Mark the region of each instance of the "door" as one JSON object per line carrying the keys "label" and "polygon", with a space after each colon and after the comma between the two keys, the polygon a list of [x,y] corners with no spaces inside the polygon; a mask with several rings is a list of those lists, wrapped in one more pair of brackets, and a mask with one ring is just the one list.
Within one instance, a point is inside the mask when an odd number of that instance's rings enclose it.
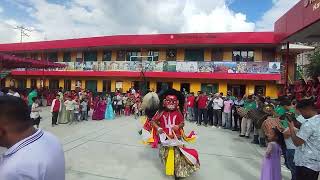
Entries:
{"label": "door", "polygon": [[54,80],[49,80],[49,89],[51,90],[55,90],[59,89],[59,80],[53,79]]}
{"label": "door", "polygon": [[218,84],[203,83],[201,85],[201,90],[202,92],[206,92],[207,94],[211,93],[216,94],[214,93],[218,93]]}
{"label": "door", "polygon": [[254,94],[257,95],[265,96],[266,92],[266,86],[264,85],[256,85],[255,88]]}
{"label": "door", "polygon": [[86,89],[92,91],[93,92],[97,92],[97,81],[95,80],[87,80],[86,83]]}
{"label": "door", "polygon": [[244,85],[228,85],[228,91],[231,91],[232,96],[235,96],[236,97],[245,95],[246,91],[246,86]]}
{"label": "door", "polygon": [[157,82],[157,93],[159,93],[163,92],[168,89],[171,88],[172,88],[173,84],[172,82]]}
{"label": "door", "polygon": [[69,91],[71,90],[71,80],[64,80],[64,90]]}
{"label": "door", "polygon": [[180,91],[183,92],[184,88],[186,92],[190,93],[190,83],[181,83],[181,86]]}

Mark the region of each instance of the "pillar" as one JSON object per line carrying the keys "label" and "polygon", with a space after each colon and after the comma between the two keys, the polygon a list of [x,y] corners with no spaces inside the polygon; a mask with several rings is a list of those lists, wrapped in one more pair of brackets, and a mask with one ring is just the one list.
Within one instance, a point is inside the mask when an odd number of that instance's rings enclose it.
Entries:
{"label": "pillar", "polygon": [[246,84],[246,95],[250,95],[254,94],[255,86],[252,82],[250,82]]}
{"label": "pillar", "polygon": [[103,50],[101,49],[100,48],[97,52],[97,61],[102,61],[103,59]]}
{"label": "pillar", "polygon": [[177,51],[177,61],[184,61],[185,55],[185,49],[182,48],[178,48]]}
{"label": "pillar", "polygon": [[225,48],[223,51],[223,61],[232,61],[232,49],[230,48]]}
{"label": "pillar", "polygon": [[75,90],[76,84],[76,80],[71,80],[71,90]]}
{"label": "pillar", "polygon": [[262,60],[262,49],[255,49],[254,52],[254,61],[257,62],[261,62]]}
{"label": "pillar", "polygon": [[116,80],[111,80],[111,92],[115,92],[116,88]]}
{"label": "pillar", "polygon": [[71,54],[71,62],[75,62],[76,61],[77,53],[76,51],[72,51]]}
{"label": "pillar", "polygon": [[86,89],[86,80],[81,80],[81,89]]}
{"label": "pillar", "polygon": [[64,52],[60,51],[58,53],[58,62],[63,62],[63,58]]}
{"label": "pillar", "polygon": [[64,88],[65,84],[64,86],[64,79],[59,79],[59,89],[60,87]]}
{"label": "pillar", "polygon": [[199,82],[191,82],[190,85],[190,92],[194,92],[195,94],[199,91],[201,90],[201,83]]}
{"label": "pillar", "polygon": [[159,61],[165,61],[166,59],[166,49],[162,48],[159,50]]}
{"label": "pillar", "polygon": [[218,86],[219,91],[217,92],[221,93],[222,92],[225,96],[227,93],[227,82],[225,81],[220,81],[219,84],[219,88]]}
{"label": "pillar", "polygon": [[98,80],[97,83],[97,92],[103,92],[103,80]]}
{"label": "pillar", "polygon": [[150,81],[150,88],[149,86],[150,90],[151,90],[155,92],[156,92],[156,87],[157,89],[156,85],[157,85],[156,81]]}
{"label": "pillar", "polygon": [[174,81],[172,87],[173,85],[173,89],[177,89],[175,90],[180,91],[181,86],[180,82]]}
{"label": "pillar", "polygon": [[10,80],[12,79],[7,77],[5,80],[5,87],[8,88],[10,87]]}
{"label": "pillar", "polygon": [[212,57],[211,58],[212,54],[212,52],[211,54],[212,50],[210,48],[206,48],[204,52],[204,61],[211,61]]}
{"label": "pillar", "polygon": [[123,83],[123,89],[122,87],[123,91],[123,92],[127,92],[131,87],[131,81],[127,80],[124,80]]}
{"label": "pillar", "polygon": [[27,78],[26,83],[26,88],[31,88],[31,79],[29,78]]}
{"label": "pillar", "polygon": [[277,85],[274,83],[270,83],[272,82],[266,84],[266,96],[270,96],[269,97],[274,99],[277,98],[278,94],[278,92]]}
{"label": "pillar", "polygon": [[44,87],[49,87],[49,79],[44,79]]}
{"label": "pillar", "polygon": [[[148,50],[143,48],[141,50],[141,56],[148,56]],[[145,57],[143,58],[141,59],[143,60],[149,60]]]}
{"label": "pillar", "polygon": [[[117,55],[117,51],[116,50],[112,50],[111,62],[112,61],[116,61]],[[113,90],[113,92],[114,92],[114,91]]]}

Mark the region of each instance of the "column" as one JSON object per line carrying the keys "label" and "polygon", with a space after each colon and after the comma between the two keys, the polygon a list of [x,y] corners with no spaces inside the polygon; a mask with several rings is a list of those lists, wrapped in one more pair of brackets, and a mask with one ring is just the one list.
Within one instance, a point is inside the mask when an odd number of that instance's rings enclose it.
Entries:
{"label": "column", "polygon": [[111,80],[111,92],[115,92],[116,88],[116,80]]}
{"label": "column", "polygon": [[111,62],[112,61],[116,61],[117,55],[117,51],[116,50],[112,50]]}
{"label": "column", "polygon": [[223,51],[223,61],[232,61],[232,49],[230,48],[225,48]]}
{"label": "column", "polygon": [[277,98],[278,96],[278,89],[276,84],[270,82],[266,84],[266,96],[268,96],[273,99]]}
{"label": "column", "polygon": [[261,62],[262,60],[262,49],[255,49],[254,52],[254,61],[257,62]]}
{"label": "column", "polygon": [[177,61],[184,61],[185,55],[185,49],[182,48],[178,48],[177,51]]}
{"label": "column", "polygon": [[81,80],[81,89],[86,89],[86,80]]}
{"label": "column", "polygon": [[250,95],[254,94],[254,91],[255,87],[253,83],[251,82],[250,82],[246,84],[246,95]]}
{"label": "column", "polygon": [[166,59],[166,49],[162,48],[160,49],[159,50],[159,61],[165,61]]}
{"label": "column", "polygon": [[212,53],[212,49],[208,48],[207,47],[204,51],[204,61],[211,61],[212,57],[211,58],[212,54],[211,51]]}
{"label": "column", "polygon": [[31,79],[29,78],[27,78],[26,83],[26,88],[31,88]]}
{"label": "column", "polygon": [[219,85],[218,89],[220,90],[217,92],[221,93],[222,92],[225,96],[227,93],[227,81],[220,81],[218,85]]}
{"label": "column", "polygon": [[194,92],[195,94],[199,91],[201,90],[201,83],[199,82],[191,82],[190,85],[190,92]]}
{"label": "column", "polygon": [[71,90],[75,90],[76,86],[76,80],[71,80]]}
{"label": "column", "polygon": [[77,53],[76,51],[72,51],[71,54],[71,62],[75,62],[76,61]]}
{"label": "column", "polygon": [[156,81],[150,81],[150,88],[149,86],[150,90],[151,90],[155,92],[156,92],[156,87],[157,89],[156,84],[157,86]]}
{"label": "column", "polygon": [[64,83],[64,79],[59,79],[59,89],[61,86],[64,90],[64,85],[65,87]]}
{"label": "column", "polygon": [[63,58],[64,52],[60,51],[58,53],[58,62],[63,62]]}
{"label": "column", "polygon": [[97,61],[102,61],[103,59],[103,50],[101,49],[100,48],[97,52]]}
{"label": "column", "polygon": [[103,92],[103,80],[98,80],[97,83],[97,92]]}
{"label": "column", "polygon": [[173,89],[177,89],[175,90],[180,91],[181,86],[180,82],[174,81],[172,87],[173,85]]}

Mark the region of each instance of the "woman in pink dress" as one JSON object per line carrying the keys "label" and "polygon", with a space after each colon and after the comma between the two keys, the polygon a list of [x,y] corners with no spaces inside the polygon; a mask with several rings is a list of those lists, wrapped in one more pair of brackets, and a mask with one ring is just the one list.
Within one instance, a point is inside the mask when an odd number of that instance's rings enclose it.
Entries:
{"label": "woman in pink dress", "polygon": [[92,116],[92,120],[102,120],[104,119],[106,104],[105,106],[105,101],[100,97],[96,97],[94,104],[94,110]]}
{"label": "woman in pink dress", "polygon": [[260,180],[280,180],[282,179],[281,170],[281,158],[282,152],[286,152],[286,147],[283,135],[278,129],[274,128],[272,132],[274,132],[269,134],[268,139],[269,141],[267,149],[265,156],[263,160],[261,174]]}

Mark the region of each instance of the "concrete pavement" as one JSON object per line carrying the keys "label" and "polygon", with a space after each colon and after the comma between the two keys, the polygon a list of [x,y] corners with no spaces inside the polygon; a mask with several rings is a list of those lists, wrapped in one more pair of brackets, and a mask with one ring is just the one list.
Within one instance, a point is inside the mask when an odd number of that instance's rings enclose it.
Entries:
{"label": "concrete pavement", "polygon": [[[161,180],[174,179],[164,175],[164,169],[161,164],[158,157],[158,150],[152,149],[141,144],[138,132],[141,126],[139,122],[132,117],[122,117],[115,120],[107,121],[89,121],[71,125],[60,125],[55,127],[51,127],[51,117],[47,108],[41,113],[43,120],[40,125],[42,129],[49,131],[59,137],[64,148],[66,161],[66,180],[112,180],[116,179],[125,180],[137,180],[144,179]],[[264,149],[254,145],[250,144],[249,140],[238,137],[238,134],[229,130],[205,127],[198,127],[191,123],[186,123],[186,131],[194,130],[198,133],[199,139],[195,144],[190,144],[189,147],[193,147],[197,149],[200,155],[201,169],[191,177],[185,179],[188,180],[209,180],[213,179],[226,180],[257,180],[260,176],[260,170]],[[290,172],[283,166],[282,171],[285,180],[289,180]]]}

